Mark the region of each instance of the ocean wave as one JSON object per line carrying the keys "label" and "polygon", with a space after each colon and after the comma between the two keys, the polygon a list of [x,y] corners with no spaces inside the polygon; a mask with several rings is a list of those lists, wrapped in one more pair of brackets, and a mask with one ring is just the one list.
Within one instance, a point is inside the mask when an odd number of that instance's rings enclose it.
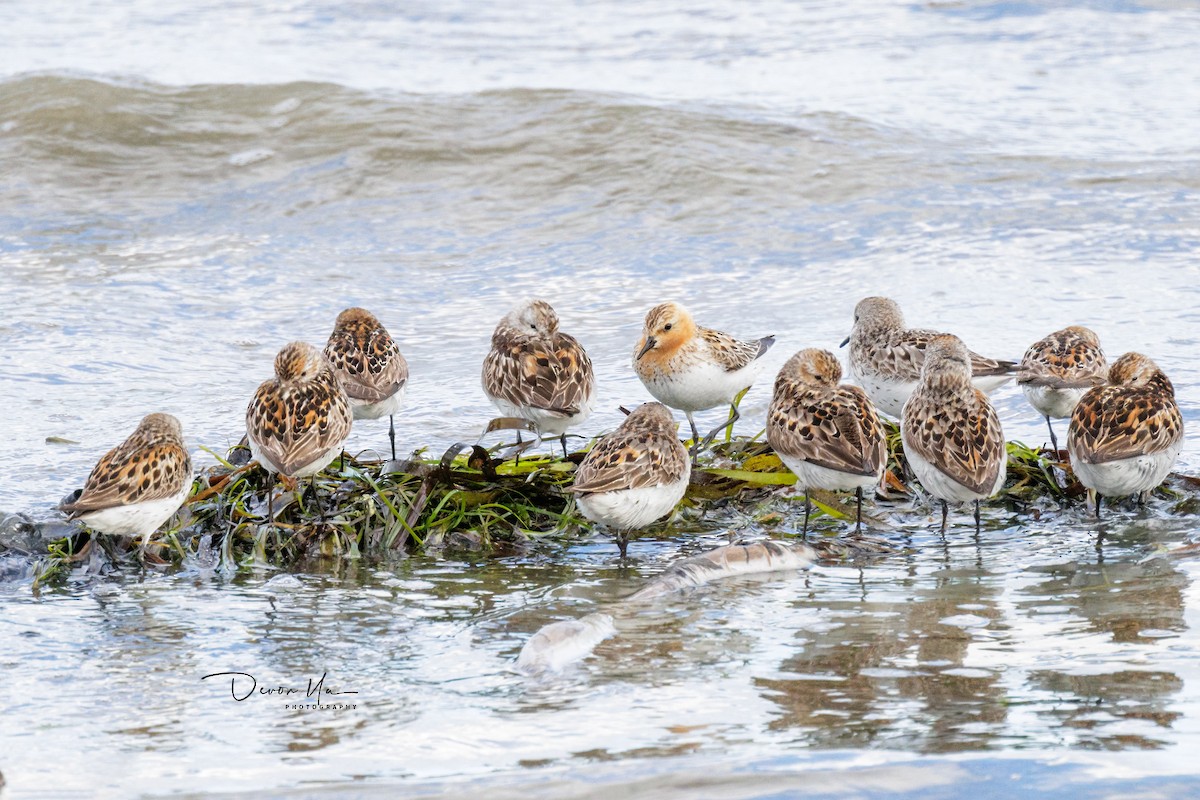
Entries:
{"label": "ocean wave", "polygon": [[912,150],[903,136],[839,114],[805,114],[790,122],[763,118],[751,109],[675,106],[583,91],[507,90],[461,95],[383,95],[316,83],[174,87],[61,75],[34,75],[0,82],[0,138],[15,167],[7,181],[11,189],[37,194],[32,189],[139,205],[158,198],[187,197],[258,187],[280,197],[301,186],[303,198],[275,208],[284,215],[332,201],[450,193],[468,215],[473,205],[548,205],[570,213],[571,208],[619,206],[635,214],[652,208],[673,216],[720,213],[732,203],[837,202],[897,184],[911,171]]}

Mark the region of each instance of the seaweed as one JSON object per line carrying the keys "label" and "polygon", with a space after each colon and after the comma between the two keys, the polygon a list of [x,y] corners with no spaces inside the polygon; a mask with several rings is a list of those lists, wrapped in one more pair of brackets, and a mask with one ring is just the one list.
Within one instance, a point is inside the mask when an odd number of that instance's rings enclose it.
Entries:
{"label": "seaweed", "polygon": [[[584,451],[566,455],[530,454],[530,442],[515,446],[484,447],[457,443],[436,459],[419,450],[406,460],[384,461],[345,454],[314,479],[282,482],[251,462],[243,444],[224,455],[208,450],[218,463],[197,476],[187,505],[155,538],[147,559],[176,564],[188,559],[233,568],[259,565],[285,567],[307,558],[350,557],[461,547],[497,553],[540,539],[571,536],[591,525],[577,513],[569,488]],[[732,505],[752,512],[756,521],[768,527],[784,521],[779,508],[796,479],[770,448],[761,431],[753,437],[727,436],[713,443],[696,469],[682,507],[704,513]],[[1081,502],[1086,490],[1073,477],[1065,453],[1033,448],[1016,441],[1008,443],[1008,478],[996,501],[1037,517],[1047,508]],[[63,566],[86,558],[90,535],[82,528],[67,528],[70,534],[50,540],[34,570],[35,586],[61,574]],[[898,425],[886,422],[889,459],[876,499],[885,501],[911,493]],[[808,493],[814,517],[853,520],[854,496],[814,490]],[[1179,475],[1174,488],[1160,490],[1179,499],[1174,510],[1185,513],[1196,507],[1197,481]],[[100,536],[90,546],[103,547],[114,561],[134,558],[129,549]],[[789,499],[803,499],[805,494],[793,491]]]}

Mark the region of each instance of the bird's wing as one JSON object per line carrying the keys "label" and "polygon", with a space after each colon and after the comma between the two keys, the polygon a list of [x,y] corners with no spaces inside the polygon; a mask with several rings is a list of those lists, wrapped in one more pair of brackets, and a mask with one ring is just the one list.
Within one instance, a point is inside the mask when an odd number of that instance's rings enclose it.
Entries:
{"label": "bird's wing", "polygon": [[519,406],[528,406],[567,416],[576,414],[588,403],[594,387],[593,363],[577,340],[566,334],[558,333],[548,342],[522,338],[495,344],[485,360],[483,375],[484,387],[488,394]]}
{"label": "bird's wing", "polygon": [[78,499],[62,507],[73,518],[83,513],[136,503],[162,499],[177,494],[192,477],[190,455],[181,445],[172,442],[138,443],[133,446],[128,441],[105,454],[91,472]]}
{"label": "bird's wing", "polygon": [[825,468],[856,475],[874,475],[886,457],[886,445],[882,427],[875,412],[861,389],[845,386],[825,397],[818,398],[810,394],[778,399],[772,403],[768,416],[768,435],[770,443],[777,453],[804,460]]}
{"label": "bird's wing", "polygon": [[1105,386],[1093,389],[1086,393],[1074,410],[1069,427],[1068,448],[1088,463],[1104,463],[1160,452],[1176,444],[1183,435],[1183,419],[1174,399],[1158,392],[1115,386]]}
{"label": "bird's wing", "polygon": [[997,414],[982,392],[974,389],[975,403],[966,405],[956,404],[950,407],[938,409],[936,414],[924,415],[924,423],[909,426],[905,432],[905,445],[914,448],[918,454],[948,476],[975,492],[986,494],[991,492],[1006,457],[1005,441]]}
{"label": "bird's wing", "polygon": [[655,436],[642,432],[618,431],[599,440],[577,469],[572,490],[579,493],[591,493],[659,486],[675,482],[689,468],[687,451],[678,440]]}
{"label": "bird's wing", "polygon": [[765,354],[775,342],[774,335],[755,340],[739,340],[723,332],[705,328],[699,328],[698,333],[717,362],[727,372],[734,372],[745,367]]}

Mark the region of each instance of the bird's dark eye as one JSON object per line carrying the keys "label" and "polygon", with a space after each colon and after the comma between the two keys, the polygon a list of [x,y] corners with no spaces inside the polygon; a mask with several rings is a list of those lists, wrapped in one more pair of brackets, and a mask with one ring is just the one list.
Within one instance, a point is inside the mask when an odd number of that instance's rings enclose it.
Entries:
{"label": "bird's dark eye", "polygon": [[669,323],[664,326],[664,331],[670,331],[673,327],[672,323]]}

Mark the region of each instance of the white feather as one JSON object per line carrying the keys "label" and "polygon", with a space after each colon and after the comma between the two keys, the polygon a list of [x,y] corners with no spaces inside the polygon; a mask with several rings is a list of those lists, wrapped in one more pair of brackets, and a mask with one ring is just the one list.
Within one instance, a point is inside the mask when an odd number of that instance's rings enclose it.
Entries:
{"label": "white feather", "polygon": [[1069,417],[1087,389],[1083,388],[1058,388],[1028,384],[1022,384],[1021,388],[1025,396],[1030,403],[1041,415],[1055,419],[1064,419]]}
{"label": "white feather", "polygon": [[996,494],[1003,485],[1006,477],[1007,458],[1001,462],[997,478],[991,490],[985,494],[978,493],[960,483],[947,475],[917,452],[917,448],[910,443],[902,427],[902,436],[904,447],[904,454],[922,487],[937,499],[952,503],[963,503],[986,499]]}
{"label": "white feather", "polygon": [[629,603],[647,601],[661,596],[735,576],[804,569],[812,565],[816,558],[816,552],[806,544],[791,545],[769,540],[747,545],[727,545],[675,563],[644,587],[625,599]]}
{"label": "white feather", "polygon": [[670,407],[691,413],[730,404],[741,391],[752,384],[762,368],[761,359],[756,359],[740,369],[729,372],[714,361],[705,358],[691,360],[683,367],[670,373],[656,371],[642,381],[657,400]]}
{"label": "white feather", "polygon": [[1122,497],[1140,493],[1157,487],[1165,480],[1183,447],[1182,437],[1168,449],[1156,453],[1097,464],[1087,463],[1070,454],[1070,459],[1075,475],[1083,485],[1106,497]]}
{"label": "white feather", "polygon": [[690,473],[690,462],[682,478],[672,483],[649,487],[643,487],[577,495],[577,505],[582,514],[591,520],[619,530],[630,530],[643,528],[671,512],[683,497],[688,484]]}
{"label": "white feather", "polygon": [[538,630],[523,646],[516,662],[517,668],[528,675],[550,671],[558,672],[570,664],[583,659],[592,652],[596,645],[616,632],[612,617],[603,613],[592,613],[578,620],[566,620],[549,624]]}
{"label": "white feather", "polygon": [[78,517],[93,529],[111,535],[148,537],[162,526],[184,503],[192,486],[192,480],[190,474],[182,489],[174,495],[164,498],[136,503],[84,513]]}

